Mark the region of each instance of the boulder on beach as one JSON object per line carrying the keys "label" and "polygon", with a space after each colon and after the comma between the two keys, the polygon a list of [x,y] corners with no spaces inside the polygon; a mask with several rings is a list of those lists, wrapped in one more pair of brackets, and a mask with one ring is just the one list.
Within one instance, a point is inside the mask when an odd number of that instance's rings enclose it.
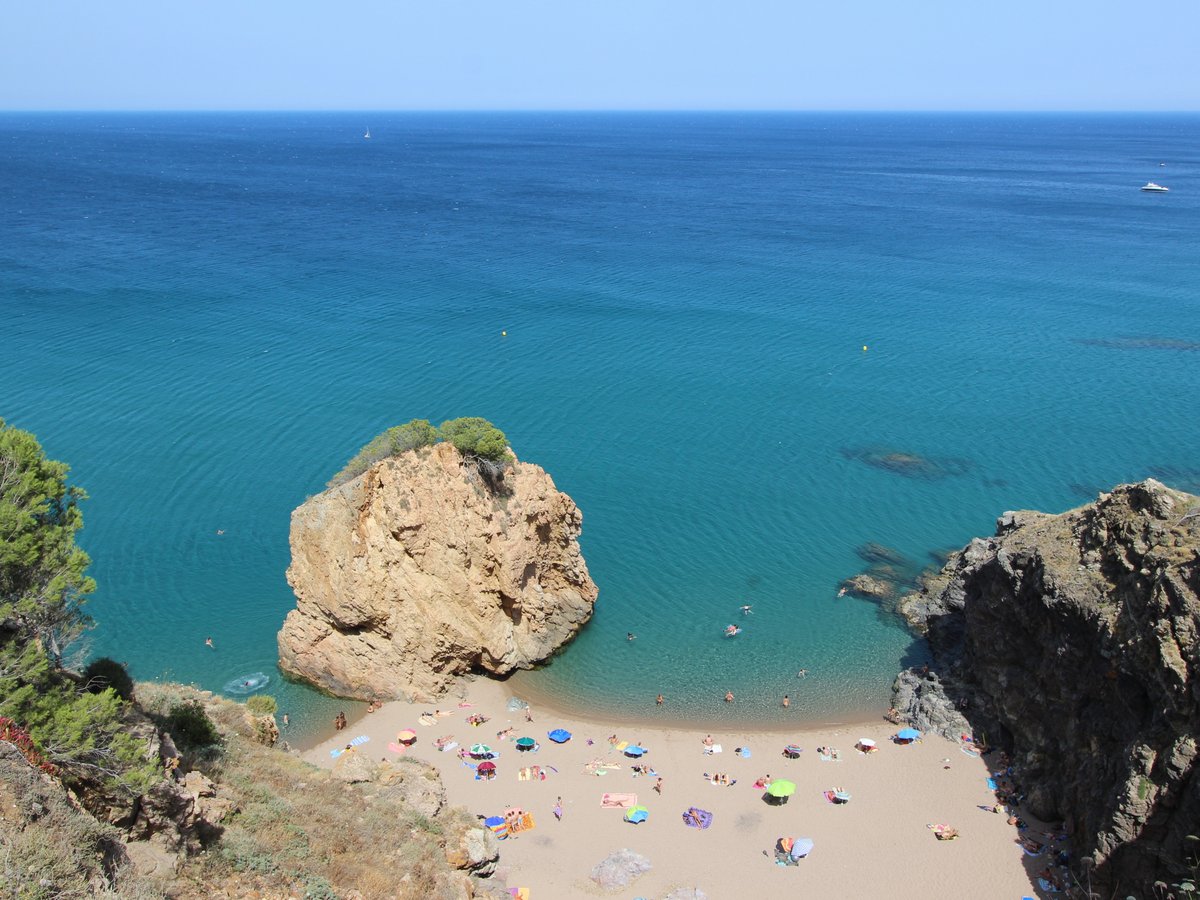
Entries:
{"label": "boulder on beach", "polygon": [[627,848],[612,853],[593,868],[590,875],[591,880],[604,890],[611,890],[624,887],[652,868],[649,859]]}

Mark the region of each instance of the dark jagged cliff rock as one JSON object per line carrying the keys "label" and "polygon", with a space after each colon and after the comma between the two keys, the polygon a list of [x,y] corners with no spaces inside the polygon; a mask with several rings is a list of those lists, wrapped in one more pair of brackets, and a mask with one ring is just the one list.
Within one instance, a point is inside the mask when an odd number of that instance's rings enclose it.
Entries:
{"label": "dark jagged cliff rock", "polygon": [[455,676],[474,671],[501,675],[542,662],[569,640],[590,617],[597,593],[578,547],[582,516],[574,502],[536,465],[515,461],[497,484],[488,482],[452,445],[444,443],[380,461],[356,478],[312,498],[293,513],[291,531],[292,562],[287,577],[297,596],[297,608],[288,614],[279,636],[280,667],[337,695],[367,699],[434,696],[449,687]]}
{"label": "dark jagged cliff rock", "polygon": [[1092,858],[1098,883],[1123,890],[1145,889],[1157,879],[1180,874],[1179,864],[1196,853],[1186,835],[1200,832],[1200,778],[1195,770],[1200,729],[1200,499],[1150,480],[1103,493],[1095,503],[1056,516],[1033,512],[1005,513],[993,538],[974,541],[952,557],[940,574],[927,580],[922,592],[902,599],[901,610],[912,625],[927,635],[936,659],[935,670],[951,701],[949,710],[932,676],[923,680],[911,673],[898,683],[906,713],[957,737],[954,707],[961,706],[975,733],[1011,751],[1031,813],[1047,820],[1065,820],[1081,854]]}

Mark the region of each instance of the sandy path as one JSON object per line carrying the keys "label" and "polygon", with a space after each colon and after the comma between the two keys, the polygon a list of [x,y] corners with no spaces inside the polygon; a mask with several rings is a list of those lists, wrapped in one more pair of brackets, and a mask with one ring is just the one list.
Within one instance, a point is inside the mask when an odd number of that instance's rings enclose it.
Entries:
{"label": "sandy path", "polygon": [[[455,712],[432,727],[420,726],[417,717],[432,706],[394,702],[305,753],[315,765],[332,766],[331,750],[364,733],[372,739],[359,749],[374,759],[396,756],[387,749],[399,729],[412,728],[420,737],[408,754],[439,766],[450,802],[484,816],[519,806],[535,815],[536,828],[501,843],[501,872],[510,886],[527,886],[534,900],[597,896],[660,898],[677,887],[699,886],[711,900],[880,897],[920,900],[969,897],[1011,900],[1037,896],[1030,876],[1049,861],[1025,857],[1004,817],[978,808],[993,801],[985,761],[963,754],[957,745],[935,736],[905,747],[887,741],[895,729],[884,721],[813,731],[713,733],[725,752],[711,756],[703,754],[703,732],[676,728],[624,727],[534,708],[532,725],[505,709],[511,692],[502,684],[475,680],[467,689],[468,710],[447,699],[440,706]],[[593,865],[619,848],[630,848],[649,858],[654,868],[623,890],[603,893],[587,877]],[[432,740],[443,734],[453,734],[461,746],[483,741],[500,752],[494,781],[478,781],[455,753],[437,753]],[[654,778],[633,776],[633,761],[612,750],[606,739],[611,734],[649,748],[645,761],[665,779],[661,797],[652,790]],[[784,835],[812,838],[816,848],[796,867],[781,867],[765,856]],[[624,822],[621,810],[600,808],[603,792],[634,792],[651,813],[648,822],[636,826]],[[784,806],[767,806],[753,781],[766,774],[796,782],[797,792]],[[518,753],[512,740],[496,741],[497,732],[509,726],[540,741],[539,751]],[[692,804],[714,813],[713,826],[703,831],[683,826],[681,815]],[[518,769],[533,765],[556,767],[545,781],[518,781]],[[959,828],[960,840],[938,842],[926,825],[943,822]],[[585,773],[585,763],[598,757],[623,766],[600,777]],[[853,796],[847,805],[832,805],[821,792],[840,786]],[[880,750],[867,756],[852,749],[858,736],[875,738]],[[558,726],[573,732],[573,740],[560,746],[547,740],[547,731]],[[724,772],[738,783],[729,787],[709,784],[701,773]],[[838,747],[841,762],[821,762],[816,747]],[[799,760],[784,759],[781,748],[791,742],[804,748]],[[477,728],[465,722],[471,712],[491,719]],[[551,811],[561,795],[565,815],[557,822]],[[751,758],[739,758],[733,751],[742,745],[751,748]]]}

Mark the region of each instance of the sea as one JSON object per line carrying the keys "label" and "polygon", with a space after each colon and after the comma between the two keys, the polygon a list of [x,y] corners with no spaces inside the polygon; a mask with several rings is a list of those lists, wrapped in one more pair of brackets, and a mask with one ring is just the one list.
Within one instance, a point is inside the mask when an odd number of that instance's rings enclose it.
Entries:
{"label": "sea", "polygon": [[[841,581],[873,565],[901,587],[1014,509],[1068,510],[1118,483],[1154,476],[1177,488],[1200,491],[1200,116],[1120,114],[550,113],[0,114],[0,417],[33,433],[89,495],[80,541],[93,558],[95,626],[78,652],[124,660],[138,679],[172,679],[235,695],[273,693],[299,735],[321,733],[343,704],[281,677],[275,635],[295,600],[287,584],[289,516],[378,431],[413,418],[487,417],[504,430],[517,457],[543,466],[584,511],[582,549],[600,592],[594,617],[574,642],[525,684],[559,706],[642,722],[664,714],[695,725],[842,722],[886,709],[893,674],[928,657],[888,604],[837,594]],[[1169,193],[1139,191],[1151,179]]]}

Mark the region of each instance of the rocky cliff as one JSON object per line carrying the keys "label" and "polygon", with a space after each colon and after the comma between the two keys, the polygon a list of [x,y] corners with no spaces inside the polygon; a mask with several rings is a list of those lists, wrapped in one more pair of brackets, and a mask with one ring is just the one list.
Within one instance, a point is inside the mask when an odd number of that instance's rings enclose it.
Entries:
{"label": "rocky cliff", "polygon": [[1200,832],[1200,777],[1196,773],[1197,739],[1200,727],[1200,499],[1152,481],[1118,487],[1087,506],[1058,515],[1029,512],[1005,513],[992,539],[971,541],[918,593],[901,600],[902,613],[929,638],[937,663],[923,684],[899,683],[908,714],[955,729],[954,714],[938,708],[937,680],[976,732],[1011,752],[1030,811],[1046,820],[1065,820],[1079,851],[1094,862],[1096,882],[1124,891],[1148,889],[1155,879],[1181,875],[1181,864],[1197,852],[1187,835]]}
{"label": "rocky cliff", "polygon": [[578,547],[582,513],[539,466],[516,461],[498,478],[484,476],[450,444],[442,443],[381,461],[350,482],[313,497],[293,513],[290,540],[293,559],[287,575],[298,601],[278,636],[281,668],[340,696],[370,699],[434,696],[448,688],[455,676],[473,671],[502,675],[547,659],[589,619],[597,593]]}

